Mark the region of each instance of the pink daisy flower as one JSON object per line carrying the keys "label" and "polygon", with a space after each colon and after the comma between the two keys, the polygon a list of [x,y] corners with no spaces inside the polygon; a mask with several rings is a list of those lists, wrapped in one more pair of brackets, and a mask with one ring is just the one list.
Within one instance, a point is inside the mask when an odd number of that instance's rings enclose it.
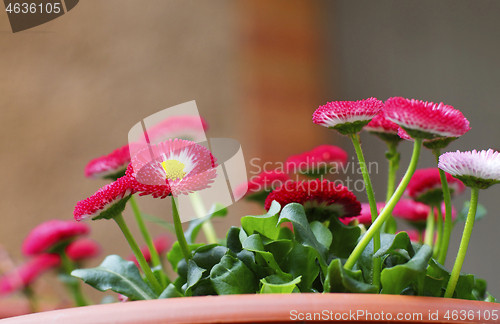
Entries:
{"label": "pink daisy flower", "polygon": [[311,150],[297,155],[290,156],[286,161],[285,164],[287,172],[294,173],[298,172],[303,174],[310,175],[314,177],[328,173],[333,169],[337,169],[347,162],[348,156],[346,152],[339,147],[332,145],[321,145]]}
{"label": "pink daisy flower", "polygon": [[340,133],[344,135],[359,133],[366,124],[380,112],[383,106],[383,102],[372,97],[364,100],[352,101],[340,101],[330,102],[323,106],[320,106],[313,114],[313,122],[319,125],[337,130]]}
{"label": "pink daisy flower", "polygon": [[79,221],[87,219],[97,220],[98,219],[110,219],[122,213],[130,196],[135,193],[131,185],[132,181],[129,177],[125,176],[118,179],[114,182],[106,185],[100,189],[94,194],[88,198],[77,203],[73,213],[75,220]]}
{"label": "pink daisy flower", "polygon": [[500,153],[490,148],[489,150],[460,152],[461,151],[443,153],[439,158],[438,167],[442,170],[449,173],[454,177],[462,181],[466,186],[481,189],[485,189],[492,185],[500,182]]}
{"label": "pink daisy flower", "polygon": [[433,139],[437,137],[458,137],[470,130],[469,122],[460,111],[455,109],[451,106],[442,103],[436,104],[413,99],[405,99],[401,97],[393,97],[386,100],[384,108],[386,118],[402,127],[410,136],[416,138]]}
{"label": "pink daisy flower", "polygon": [[[439,170],[437,167],[435,168],[429,168],[416,170],[407,187],[406,192],[407,195],[416,201],[435,206],[440,204],[443,200],[443,193]],[[462,182],[454,178],[448,173],[446,173],[446,178],[449,186],[451,197],[455,196],[461,193],[466,189]]]}
{"label": "pink daisy flower", "polygon": [[65,251],[69,258],[74,261],[79,261],[95,257],[99,255],[101,251],[101,247],[98,243],[93,240],[84,238],[73,241],[66,247]]}
{"label": "pink daisy flower", "polygon": [[235,190],[235,196],[240,197],[245,197],[246,199],[260,202],[264,203],[265,200],[270,192],[284,183],[291,180],[290,176],[282,171],[276,170],[270,171],[264,171],[257,175],[253,177],[249,181],[238,186]]}
{"label": "pink daisy flower", "polygon": [[126,168],[130,161],[130,155],[129,144],[115,150],[109,154],[92,160],[87,164],[84,171],[86,177],[91,178],[101,178],[110,179],[114,180],[124,175]]}
{"label": "pink daisy flower", "polygon": [[[362,203],[361,206],[361,212],[359,216],[349,217],[340,218],[340,220],[343,224],[348,225],[354,222],[355,221],[360,224],[367,225],[365,226],[371,225],[372,221],[372,218],[369,203]],[[385,205],[385,203],[377,203],[377,209],[379,213],[383,208]]]}
{"label": "pink daisy flower", "polygon": [[416,223],[425,222],[430,212],[430,207],[422,203],[414,201],[410,199],[401,199],[396,205],[392,213],[394,217],[406,220],[412,223]]}
{"label": "pink daisy flower", "polygon": [[30,231],[28,235],[25,239],[22,245],[22,251],[24,255],[31,256],[46,252],[51,248],[64,241],[72,239],[78,236],[87,235],[90,231],[90,227],[86,224],[81,224],[66,220],[53,219],[40,224]]}
{"label": "pink daisy flower", "polygon": [[339,217],[349,217],[358,216],[361,211],[361,205],[354,194],[345,187],[341,185],[337,185],[327,180],[322,181],[318,179],[309,181],[295,181],[287,182],[270,193],[265,202],[265,207],[268,211],[272,203],[275,199],[282,207],[290,203],[298,203],[304,206],[310,222],[315,220],[324,221],[332,216]]}
{"label": "pink daisy flower", "polygon": [[181,194],[188,194],[192,192],[202,190],[210,187],[216,176],[216,169],[217,165],[216,160],[208,149],[197,143],[185,140],[174,139],[150,146],[139,151],[132,159],[131,163],[133,167],[128,168],[126,174],[133,179],[132,186],[141,195],[145,195],[149,194],[163,199],[169,190],[173,196],[177,196]]}
{"label": "pink daisy flower", "polygon": [[0,277],[0,296],[9,294],[22,289],[29,285],[45,272],[60,265],[60,256],[56,254],[41,254],[36,256],[12,271]]}
{"label": "pink daisy flower", "polygon": [[[172,239],[166,235],[160,235],[153,240],[153,244],[155,248],[159,255],[160,255],[166,252],[171,248],[172,244]],[[151,262],[151,254],[149,249],[147,245],[143,245],[145,246],[141,247],[141,251],[143,255],[147,262]],[[127,257],[128,262],[129,261],[133,261],[137,266],[139,268],[139,264],[137,260],[133,254],[132,254]]]}
{"label": "pink daisy flower", "polygon": [[386,119],[384,110],[382,109],[379,114],[374,117],[374,118],[362,129],[369,132],[377,136],[383,140],[387,142],[397,142],[401,141],[401,137],[398,136],[398,131],[400,128],[398,125],[387,119]]}
{"label": "pink daisy flower", "polygon": [[207,141],[205,133],[208,129],[208,124],[201,116],[187,115],[181,116],[172,116],[159,123],[147,130],[148,137],[151,143],[158,143],[177,138],[197,142]]}

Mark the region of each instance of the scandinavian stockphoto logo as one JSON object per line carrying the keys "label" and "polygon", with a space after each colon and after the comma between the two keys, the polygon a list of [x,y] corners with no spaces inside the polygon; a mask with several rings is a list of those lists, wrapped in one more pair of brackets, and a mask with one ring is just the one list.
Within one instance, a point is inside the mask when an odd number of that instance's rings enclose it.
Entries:
{"label": "scandinavian stockphoto logo", "polygon": [[21,31],[35,27],[50,21],[59,17],[70,11],[78,4],[79,0],[21,0],[23,1],[15,0],[4,0],[6,10],[11,26],[13,33]]}
{"label": "scandinavian stockphoto logo", "polygon": [[[145,185],[161,189],[167,182],[176,200],[176,204],[181,221],[186,222],[196,218],[200,218],[229,206],[243,197],[246,190],[242,191],[238,186],[247,181],[247,173],[241,146],[236,140],[225,138],[206,138],[204,121],[200,116],[195,101],[190,101],[161,111],[150,116],[139,122],[130,129],[128,136],[132,167],[136,180]],[[217,167],[213,168],[213,162],[210,151],[217,160]]]}

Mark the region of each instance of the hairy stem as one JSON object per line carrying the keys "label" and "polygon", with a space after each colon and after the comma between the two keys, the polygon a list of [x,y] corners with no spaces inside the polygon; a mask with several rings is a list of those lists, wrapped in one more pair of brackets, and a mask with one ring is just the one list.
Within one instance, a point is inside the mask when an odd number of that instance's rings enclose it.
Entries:
{"label": "hairy stem", "polygon": [[479,192],[479,188],[471,188],[471,195],[470,206],[459,249],[448,284],[446,290],[444,297],[448,298],[452,297],[455,290],[464,261],[470,239],[474,225],[475,217],[477,209]]}
{"label": "hairy stem", "polygon": [[[149,232],[145,224],[140,210],[134,195],[132,195],[129,200],[134,216],[139,228],[142,235],[150,252],[152,265],[155,267],[162,266],[161,260],[159,255],[154,245],[153,241]],[[167,283],[167,279],[166,275],[164,271],[160,271],[160,282],[162,287],[166,288]]]}
{"label": "hairy stem", "polygon": [[[398,142],[388,142],[388,146],[389,150],[386,154],[389,163],[387,188],[386,199],[386,204],[388,203],[394,192],[396,187],[396,175],[399,168],[400,154],[397,150]],[[392,215],[390,215],[382,228],[382,232],[387,232],[388,224],[395,223],[395,221]]]}
{"label": "hairy stem", "polygon": [[130,231],[121,213],[120,215],[116,216],[113,218],[120,228],[131,248],[141,268],[149,282],[152,286],[156,292],[156,293],[161,294],[163,290],[161,286],[158,282],[147,262],[144,257],[138,245]]}
{"label": "hairy stem", "polygon": [[441,252],[440,253],[441,248],[443,233],[443,217],[442,212],[440,207],[436,207],[437,211],[437,236],[434,250],[433,255],[433,257],[437,259]]}
{"label": "hairy stem", "polygon": [[358,243],[346,262],[344,266],[345,269],[352,269],[354,265],[361,255],[363,251],[377,232],[378,232],[388,216],[390,216],[395,206],[400,199],[416,169],[420,154],[422,143],[422,139],[417,138],[414,143],[414,147],[412,157],[408,168],[402,180],[391,198],[378,217]]}
{"label": "hairy stem", "polygon": [[[72,295],[72,297],[77,307],[90,305],[89,304],[86,299],[81,290],[80,282],[76,280],[72,280],[74,281],[69,281],[65,284]],[[64,271],[67,275],[71,276],[71,272],[76,269],[75,268],[74,264],[70,259],[64,251],[59,253],[61,258],[62,267]]]}
{"label": "hairy stem", "polygon": [[175,231],[181,250],[182,253],[187,263],[191,257],[191,253],[183,232],[182,225],[174,197],[172,195],[172,201],[173,219],[174,221]]}
{"label": "hairy stem", "polygon": [[[445,263],[449,246],[450,239],[453,226],[452,223],[452,213],[451,196],[445,172],[439,168],[441,182],[443,191],[443,196],[445,204],[445,218],[443,231],[443,235],[441,241],[441,245],[439,248],[439,255],[438,262],[443,265]],[[440,150],[438,149],[434,149],[433,152],[436,158],[437,163],[439,162]]]}
{"label": "hairy stem", "polygon": [[430,209],[429,215],[427,216],[424,243],[432,247],[433,247],[434,239],[434,234],[435,220],[433,208],[432,206]]}
{"label": "hairy stem", "polygon": [[[203,203],[201,197],[198,192],[194,192],[189,195],[190,199],[196,214],[199,219],[207,215],[207,212]],[[208,244],[219,243],[219,241],[216,233],[212,223],[210,219],[207,219],[202,225],[202,229],[207,240]]]}
{"label": "hairy stem", "polygon": [[[372,223],[376,221],[378,213],[376,202],[371,181],[359,139],[359,134],[351,134],[349,136],[353,143],[355,149],[362,173],[367,195],[369,202],[372,219]],[[378,287],[380,287],[381,258],[374,258],[373,271],[373,280],[372,284]],[[380,249],[380,231],[377,230],[374,234],[373,241],[374,239],[374,253]]]}

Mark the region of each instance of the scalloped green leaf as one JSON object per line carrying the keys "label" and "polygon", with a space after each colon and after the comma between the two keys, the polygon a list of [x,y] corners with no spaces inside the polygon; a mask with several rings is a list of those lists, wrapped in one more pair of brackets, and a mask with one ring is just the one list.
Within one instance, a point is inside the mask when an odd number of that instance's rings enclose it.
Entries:
{"label": "scalloped green leaf", "polygon": [[72,271],[71,275],[81,279],[86,283],[98,290],[103,291],[111,290],[135,300],[139,300],[156,299],[158,296],[148,284],[142,278],[136,265],[131,261],[126,261],[117,255],[111,255],[106,257],[104,261],[96,268],[84,269],[79,269]]}
{"label": "scalloped green leaf", "polygon": [[256,216],[245,216],[241,218],[241,225],[243,230],[249,235],[253,234],[258,233],[267,237],[273,240],[278,239],[280,232],[280,227],[277,226],[279,215],[278,216],[281,206],[276,202],[274,200],[267,214]]}
{"label": "scalloped green leaf", "polygon": [[225,255],[220,261],[220,262],[213,267],[210,273],[210,279],[215,290],[219,295],[238,294],[244,294],[255,293],[258,287],[257,280],[251,270],[240,260],[230,255]]}
{"label": "scalloped green leaf", "polygon": [[379,289],[375,286],[364,282],[362,274],[360,270],[356,271],[345,270],[340,259],[333,259],[329,265],[323,287],[325,292],[331,292],[344,293],[348,292],[353,293],[377,293]]}
{"label": "scalloped green leaf", "polygon": [[262,285],[260,292],[262,294],[286,294],[294,292],[299,292],[297,286],[301,282],[301,278],[300,276],[292,280],[287,282],[283,280],[280,276],[273,275],[262,279],[260,281]]}

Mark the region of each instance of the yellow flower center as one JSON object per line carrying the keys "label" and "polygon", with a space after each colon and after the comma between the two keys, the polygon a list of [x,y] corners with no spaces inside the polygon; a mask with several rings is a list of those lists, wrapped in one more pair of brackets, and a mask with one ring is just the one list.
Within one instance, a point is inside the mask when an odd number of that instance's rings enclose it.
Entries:
{"label": "yellow flower center", "polygon": [[166,160],[168,161],[161,162],[161,164],[166,173],[166,177],[171,180],[183,179],[183,178],[186,174],[186,172],[184,172],[185,164],[179,161],[175,160]]}

